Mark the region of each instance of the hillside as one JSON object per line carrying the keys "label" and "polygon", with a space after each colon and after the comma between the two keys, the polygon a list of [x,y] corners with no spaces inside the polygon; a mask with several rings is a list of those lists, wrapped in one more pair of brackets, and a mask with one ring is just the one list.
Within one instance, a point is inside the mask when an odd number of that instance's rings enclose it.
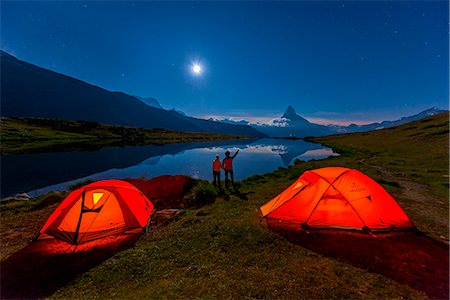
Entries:
{"label": "hillside", "polygon": [[[228,191],[216,197],[214,203],[198,208],[185,209],[184,214],[168,225],[154,227],[149,234],[143,236],[130,248],[118,253],[86,271],[54,294],[52,298],[266,298],[355,298],[359,299],[400,298],[414,299],[433,298],[448,298],[448,245],[438,241],[448,239],[448,112],[393,128],[370,132],[326,137],[316,139],[339,150],[341,156],[316,161],[304,162],[297,161],[294,165],[263,176],[253,176],[241,182],[237,191]],[[389,250],[406,256],[391,255],[388,265],[380,259],[384,253],[375,251],[366,262],[357,260],[362,254],[354,251],[349,259],[304,245],[298,245],[271,231],[260,221],[259,207],[280,193],[305,171],[326,166],[341,166],[358,169],[375,179],[392,194],[419,229],[428,233],[434,238],[411,236],[413,248]],[[20,214],[31,224],[52,211],[47,208],[30,209],[12,203],[2,208],[1,236],[6,237],[5,232],[19,226],[12,221]],[[359,247],[376,242],[381,247],[391,242],[367,235]],[[434,260],[436,264],[416,263],[419,256]],[[445,257],[436,256],[433,246],[447,253]],[[400,260],[396,266],[394,258]],[[21,238],[26,242],[26,234]],[[378,263],[380,268],[373,269]]]}
{"label": "hillside", "polygon": [[425,183],[431,187],[433,194],[443,197],[448,196],[448,187],[449,145],[449,113],[445,112],[395,127],[370,132],[333,135],[325,137],[313,138],[312,140],[328,146],[345,155],[355,155],[364,156],[364,160],[357,163],[365,165],[370,164],[383,166],[397,176],[405,177],[418,183]]}
{"label": "hillside", "polygon": [[101,88],[73,78],[35,66],[19,60],[5,52],[0,51],[2,77],[1,84],[1,115],[8,117],[19,117],[42,118],[70,120],[79,120],[124,126],[148,128],[160,128],[170,130],[193,132],[209,132],[246,135],[260,137],[266,136],[249,126],[224,124],[208,121],[201,121],[165,110],[149,106],[135,97],[119,92],[111,92]]}

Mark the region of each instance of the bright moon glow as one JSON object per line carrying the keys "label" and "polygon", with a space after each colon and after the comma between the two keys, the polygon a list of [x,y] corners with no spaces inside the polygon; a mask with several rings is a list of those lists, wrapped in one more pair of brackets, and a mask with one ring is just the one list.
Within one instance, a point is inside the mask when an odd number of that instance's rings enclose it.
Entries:
{"label": "bright moon glow", "polygon": [[195,74],[200,74],[202,70],[200,65],[196,64],[194,64],[192,68],[192,70],[194,73]]}

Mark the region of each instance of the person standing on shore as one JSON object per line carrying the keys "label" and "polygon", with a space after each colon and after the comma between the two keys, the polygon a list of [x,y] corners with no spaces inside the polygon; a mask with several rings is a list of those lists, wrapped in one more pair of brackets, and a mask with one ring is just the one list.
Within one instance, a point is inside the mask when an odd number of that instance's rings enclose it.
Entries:
{"label": "person standing on shore", "polygon": [[230,157],[230,151],[227,150],[225,153],[226,157],[224,158],[222,166],[225,172],[225,186],[228,186],[228,174],[230,174],[231,181],[233,188],[234,186],[234,182],[233,167],[232,162],[234,158],[235,158],[239,151],[239,148],[232,157],[231,155]]}
{"label": "person standing on shore", "polygon": [[221,185],[220,178],[220,174],[222,166],[222,164],[220,160],[219,156],[217,153],[215,160],[214,160],[212,165],[213,177],[213,182],[214,186],[218,186],[220,189]]}

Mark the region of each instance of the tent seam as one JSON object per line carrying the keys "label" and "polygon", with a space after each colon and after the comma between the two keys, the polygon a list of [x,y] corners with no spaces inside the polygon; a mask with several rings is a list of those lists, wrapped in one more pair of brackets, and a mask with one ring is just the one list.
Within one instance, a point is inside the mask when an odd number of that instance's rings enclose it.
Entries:
{"label": "tent seam", "polygon": [[[305,223],[307,223],[316,209],[318,205],[321,201],[324,195],[328,190],[330,187],[331,186],[343,196],[341,192],[333,185],[337,180],[347,172],[351,170],[352,169],[347,169],[334,179],[335,180],[331,183],[322,176],[312,171],[309,172],[313,173],[318,176],[323,180],[329,184],[329,186],[327,187],[319,198],[319,199],[306,220]],[[348,201],[345,197],[344,198]]]}

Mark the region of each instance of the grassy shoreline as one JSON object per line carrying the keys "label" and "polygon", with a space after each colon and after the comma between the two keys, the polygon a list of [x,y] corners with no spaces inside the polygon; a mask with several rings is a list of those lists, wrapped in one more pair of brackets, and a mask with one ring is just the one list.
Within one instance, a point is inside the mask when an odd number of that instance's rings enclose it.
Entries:
{"label": "grassy shoreline", "polygon": [[[198,208],[188,208],[182,217],[168,225],[154,228],[150,233],[142,236],[133,247],[117,254],[83,274],[55,293],[52,298],[239,298],[349,298],[368,299],[390,298],[425,299],[425,294],[386,277],[322,255],[292,243],[267,229],[260,221],[259,207],[274,197],[287,187],[306,170],[330,166],[340,166],[358,169],[370,176],[390,192],[418,227],[437,239],[448,241],[448,172],[448,112],[394,128],[365,133],[323,137],[313,139],[336,150],[342,155],[321,160],[305,162],[297,161],[289,168],[281,168],[269,174],[252,176],[238,183],[239,192],[228,191],[216,197],[214,203]],[[31,208],[16,207],[11,203],[8,209],[1,209],[2,221],[0,225],[2,240],[9,229],[12,238],[24,238],[29,232],[20,237],[14,236],[9,228],[22,220],[27,224],[40,219],[51,212],[57,204],[50,201],[48,206]]]}
{"label": "grassy shoreline", "polygon": [[217,141],[235,139],[247,139],[252,137],[239,135],[225,134],[219,134],[200,132],[182,132],[160,129],[154,129],[138,128],[100,124],[95,122],[79,121],[69,121],[45,119],[19,118],[2,118],[0,124],[0,149],[1,153],[9,153],[14,154],[59,151],[66,151],[82,149],[98,149],[111,146],[162,144],[186,142],[213,141]]}

